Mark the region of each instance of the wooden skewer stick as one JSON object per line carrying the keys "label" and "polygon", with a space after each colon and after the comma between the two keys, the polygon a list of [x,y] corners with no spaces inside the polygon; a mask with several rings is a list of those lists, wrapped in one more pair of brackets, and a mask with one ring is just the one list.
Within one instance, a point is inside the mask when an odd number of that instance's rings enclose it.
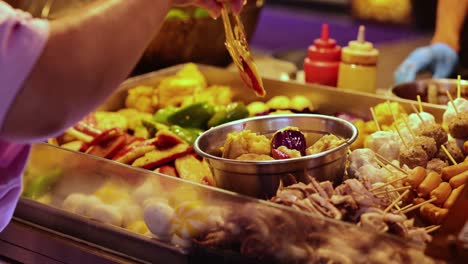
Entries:
{"label": "wooden skewer stick", "polygon": [[404,174],[408,175],[408,172],[402,169],[394,164],[378,153],[375,153],[376,157],[381,160],[381,161],[386,163],[386,164],[391,166],[397,170],[403,173]]}
{"label": "wooden skewer stick", "polygon": [[389,173],[393,174],[393,173],[383,162],[378,159],[375,159],[375,160],[380,167],[381,165],[381,168],[383,168],[389,172]]}
{"label": "wooden skewer stick", "polygon": [[376,117],[375,111],[373,107],[370,108],[370,109],[372,117],[375,123],[378,130],[379,131],[381,131],[381,128]]}
{"label": "wooden skewer stick", "polygon": [[401,211],[399,212],[405,213],[405,214],[420,207],[424,205],[432,202],[438,199],[434,197],[435,198],[432,198],[428,200],[413,206],[408,208]]}
{"label": "wooden skewer stick", "polygon": [[457,77],[457,98],[461,98],[461,77],[459,74]]}
{"label": "wooden skewer stick", "polygon": [[402,194],[389,205],[384,211],[384,213],[386,213],[392,208],[399,202],[408,194],[410,190],[407,190]]}
{"label": "wooden skewer stick", "polygon": [[400,212],[409,208],[413,206],[413,204],[409,204],[403,207],[399,210]]}
{"label": "wooden skewer stick", "polygon": [[438,225],[436,226],[435,226],[431,228],[426,228],[426,232],[429,233],[433,232],[437,230],[442,226]]}
{"label": "wooden skewer stick", "polygon": [[413,110],[420,120],[421,120],[422,124],[425,124],[425,122],[421,115],[417,109],[412,103],[411,106],[413,109]]}
{"label": "wooden skewer stick", "polygon": [[409,150],[409,147],[402,136],[402,135],[396,123],[394,126],[400,138],[400,139],[407,150],[408,148]]}
{"label": "wooden skewer stick", "polygon": [[408,176],[409,175],[405,175],[405,176],[392,180],[381,185],[373,188],[369,190],[372,192],[373,192],[384,187],[392,184],[399,181],[405,180]]}
{"label": "wooden skewer stick", "polygon": [[421,99],[420,95],[417,95],[417,99],[419,107],[419,112],[423,112],[423,108]]}
{"label": "wooden skewer stick", "polygon": [[388,189],[384,191],[380,191],[373,194],[378,195],[394,192],[397,192],[410,189],[412,187],[410,186],[405,186],[403,187],[395,188],[391,190],[388,190]]}
{"label": "wooden skewer stick", "polygon": [[416,137],[416,136],[414,132],[409,125],[408,118],[405,116],[403,116],[403,120],[405,125],[412,137],[414,140]]}
{"label": "wooden skewer stick", "polygon": [[456,114],[458,117],[459,112],[458,114],[458,109],[457,109],[453,99],[449,91],[446,91],[446,93],[449,99],[452,106],[453,107]]}
{"label": "wooden skewer stick", "polygon": [[444,145],[441,145],[442,150],[443,150],[448,157],[454,165],[457,165],[458,164],[450,153]]}

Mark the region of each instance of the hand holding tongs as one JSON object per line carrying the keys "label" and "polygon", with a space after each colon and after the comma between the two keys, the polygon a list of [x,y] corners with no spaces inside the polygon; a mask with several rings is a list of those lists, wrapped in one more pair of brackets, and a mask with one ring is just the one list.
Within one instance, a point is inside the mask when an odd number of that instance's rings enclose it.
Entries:
{"label": "hand holding tongs", "polygon": [[228,3],[224,1],[221,14],[225,30],[226,38],[226,47],[234,62],[238,68],[241,76],[245,84],[252,89],[253,89],[257,96],[262,97],[266,95],[262,80],[259,74],[256,66],[251,55],[242,22],[237,14],[233,14],[234,22],[234,27],[231,26],[229,11],[230,7]]}

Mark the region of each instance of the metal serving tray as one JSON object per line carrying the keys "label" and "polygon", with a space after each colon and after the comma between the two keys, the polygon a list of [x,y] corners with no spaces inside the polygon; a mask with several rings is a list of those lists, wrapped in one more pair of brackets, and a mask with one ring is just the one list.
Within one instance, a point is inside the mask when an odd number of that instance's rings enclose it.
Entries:
{"label": "metal serving tray", "polygon": [[[415,104],[415,101],[403,99],[392,95],[386,96],[359,92],[351,90],[344,90],[322,85],[312,84],[306,84],[290,81],[286,82],[272,79],[264,78],[263,81],[267,94],[265,98],[257,98],[252,91],[245,87],[237,72],[216,67],[197,64],[198,68],[205,77],[209,85],[210,84],[224,85],[232,87],[234,94],[234,99],[248,103],[255,101],[265,101],[275,96],[282,95],[292,96],[297,95],[302,95],[307,97],[314,105],[320,114],[326,114],[331,115],[341,111],[365,118],[371,118],[369,108],[389,100],[400,103],[408,113],[412,112],[411,104]],[[129,79],[122,84],[101,106],[98,110],[117,110],[123,107],[128,90],[138,85],[149,85],[156,86],[163,78],[174,74],[183,68],[184,64],[182,64]],[[437,121],[441,121],[445,106],[423,103],[424,111],[433,114]]]}
{"label": "metal serving tray", "polygon": [[[193,256],[206,257],[205,253],[192,252],[149,238],[132,233],[124,229],[100,223],[81,216],[69,213],[56,207],[46,205],[21,197],[14,216],[20,220],[83,243],[93,245],[101,249],[133,259],[138,262],[163,263],[186,263],[193,262]],[[317,85],[306,85],[298,83],[264,79],[264,83],[268,94],[265,100],[277,95],[303,95],[309,98],[317,108],[319,113],[328,114],[339,112],[346,112],[364,117],[370,118],[369,107],[387,101],[386,97],[350,91],[343,91],[328,87]],[[111,161],[63,149],[47,144],[39,144],[33,148],[46,150],[55,159],[62,161],[61,166],[73,166],[74,170],[68,170],[68,173],[83,175],[91,173],[98,175],[120,174],[125,173],[133,175],[153,175],[155,173]],[[140,76],[125,81],[106,101],[99,109],[111,111],[122,107],[126,96],[127,90],[138,85],[157,85],[162,78],[175,73],[184,66],[179,65],[170,68]],[[198,65],[200,70],[206,78],[209,84],[229,85],[234,89],[235,99],[248,103],[260,99],[244,87],[238,73],[210,66]],[[158,175],[170,184],[187,184],[202,190],[208,196],[217,201],[221,201],[233,205],[256,201],[260,203],[265,202],[241,196],[237,194],[214,188],[207,187],[162,175]],[[437,119],[441,119],[444,107],[424,104],[425,111],[432,113]],[[390,99],[399,102],[409,111],[411,101],[395,98]],[[285,213],[300,214],[285,207]],[[217,253],[210,252],[208,258],[215,257]],[[227,261],[222,255],[220,260]],[[235,262],[236,256],[231,259]],[[74,162],[63,162],[66,160]]]}

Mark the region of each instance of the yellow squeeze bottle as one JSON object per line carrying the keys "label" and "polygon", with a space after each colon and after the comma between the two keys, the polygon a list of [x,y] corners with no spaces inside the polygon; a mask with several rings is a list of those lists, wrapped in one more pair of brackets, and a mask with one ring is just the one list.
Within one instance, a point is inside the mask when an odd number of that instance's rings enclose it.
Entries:
{"label": "yellow squeeze bottle", "polygon": [[365,40],[365,27],[360,25],[357,40],[349,42],[348,46],[343,48],[342,51],[341,61],[339,67],[338,82],[337,87],[341,89],[350,89],[363,92],[375,93],[376,89],[377,69],[377,64],[379,52],[378,50],[374,48],[372,43]]}

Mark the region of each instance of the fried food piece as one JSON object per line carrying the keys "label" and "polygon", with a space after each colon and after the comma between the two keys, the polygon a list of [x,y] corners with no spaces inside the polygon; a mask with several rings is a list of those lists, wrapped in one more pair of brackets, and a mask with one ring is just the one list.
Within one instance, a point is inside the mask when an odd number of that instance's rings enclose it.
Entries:
{"label": "fried food piece", "polygon": [[466,185],[462,185],[457,188],[452,190],[451,194],[445,202],[443,206],[443,208],[450,209],[453,205],[457,199],[461,192],[465,186]]}
{"label": "fried food piece", "polygon": [[436,143],[436,142],[433,138],[424,136],[418,136],[414,138],[411,144],[411,146],[421,146],[426,153],[429,159],[433,158],[437,152],[438,150]]}
{"label": "fried food piece", "polygon": [[257,154],[249,153],[247,154],[243,154],[236,158],[236,160],[249,161],[262,161],[275,160],[275,159],[268,155],[262,154]]}
{"label": "fried food piece", "polygon": [[418,187],[417,190],[419,196],[422,197],[428,197],[431,192],[438,187],[442,180],[439,174],[434,172],[430,172],[427,176]]}
{"label": "fried food piece", "polygon": [[468,138],[468,113],[459,113],[453,120],[449,125],[449,131],[451,135],[455,138],[463,139]]}
{"label": "fried food piece", "polygon": [[435,159],[430,160],[427,165],[427,169],[431,171],[434,171],[438,173],[442,173],[443,169],[448,166],[448,164],[447,162],[437,158],[433,158]]}
{"label": "fried food piece", "polygon": [[306,154],[309,155],[315,154],[329,150],[339,146],[346,142],[346,140],[335,135],[331,134],[323,136],[317,141],[313,145],[306,149]]}
{"label": "fried food piece", "polygon": [[227,138],[222,149],[222,158],[235,159],[244,154],[250,154],[269,155],[271,151],[270,141],[267,137],[263,135],[259,135],[248,130],[244,130],[240,132],[235,132],[228,134]]}
{"label": "fried food piece", "polygon": [[427,175],[427,171],[423,167],[417,166],[419,167],[415,167],[412,172],[408,175],[408,179],[407,180],[408,184],[413,188],[411,189],[417,189],[418,187],[423,181],[426,177]]}
{"label": "fried food piece", "polygon": [[447,215],[448,213],[448,209],[438,207],[434,205],[429,203],[422,206],[420,209],[421,216],[425,219],[436,225],[441,224]]}
{"label": "fried food piece", "polygon": [[448,136],[446,132],[442,127],[441,125],[435,123],[433,124],[426,124],[422,127],[422,131],[420,133],[421,136],[424,136],[429,137],[434,139],[438,147],[448,141]]}
{"label": "fried food piece", "polygon": [[132,108],[142,112],[154,113],[158,107],[158,97],[154,95],[154,87],[141,85],[128,90],[128,94],[125,103],[125,108]]}
{"label": "fried food piece", "polygon": [[[450,141],[444,144],[443,144],[447,149],[448,151],[455,160],[457,162],[461,162],[464,160],[464,156],[462,152],[455,142]],[[449,161],[451,161],[450,160],[444,151],[440,148],[438,153],[437,153],[436,157],[442,160]]]}
{"label": "fried food piece", "polygon": [[446,200],[447,200],[450,195],[452,191],[452,188],[449,183],[445,182],[443,182],[439,184],[439,186],[430,193],[431,198],[436,198],[436,199],[433,203],[438,206],[442,206]]}
{"label": "fried food piece", "polygon": [[410,168],[414,168],[418,166],[425,167],[426,167],[429,160],[429,158],[427,155],[426,151],[420,146],[413,146],[415,147],[406,148],[406,147],[401,150],[399,160],[401,164],[405,164],[406,165]]}
{"label": "fried food piece", "polygon": [[446,181],[448,181],[453,177],[465,171],[468,171],[468,162],[466,161],[455,165],[449,166],[442,169],[441,174],[442,178]]}

